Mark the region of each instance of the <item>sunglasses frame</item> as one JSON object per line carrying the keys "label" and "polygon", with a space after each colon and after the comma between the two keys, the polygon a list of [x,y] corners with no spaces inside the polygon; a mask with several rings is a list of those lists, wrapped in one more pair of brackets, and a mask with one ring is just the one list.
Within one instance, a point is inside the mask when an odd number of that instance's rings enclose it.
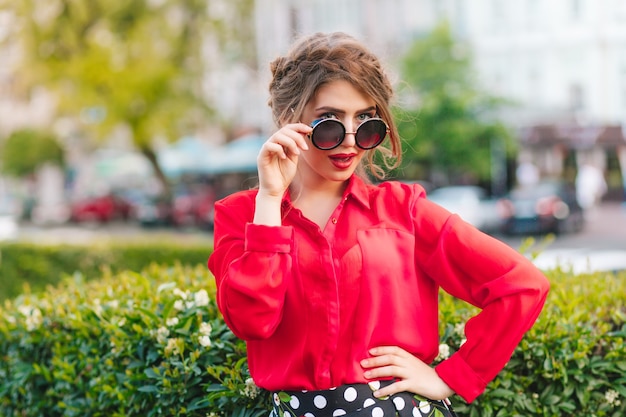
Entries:
{"label": "sunglasses frame", "polygon": [[[357,128],[355,132],[348,132],[344,124],[340,120],[332,118],[323,119],[314,121],[311,125],[313,127],[313,131],[308,136],[312,143],[317,149],[324,150],[331,150],[339,147],[344,140],[347,134],[351,134],[355,135],[355,140],[356,146],[364,150],[370,150],[375,148],[383,142],[389,133],[390,130],[387,124],[383,119],[376,117],[370,118],[362,122]],[[343,134],[341,140],[331,147],[320,147],[313,138],[316,128],[325,122],[332,122],[337,123],[343,128]],[[385,127],[385,134],[376,145],[369,147],[364,147],[360,145],[357,136],[359,130],[362,126],[371,121],[380,121]]]}

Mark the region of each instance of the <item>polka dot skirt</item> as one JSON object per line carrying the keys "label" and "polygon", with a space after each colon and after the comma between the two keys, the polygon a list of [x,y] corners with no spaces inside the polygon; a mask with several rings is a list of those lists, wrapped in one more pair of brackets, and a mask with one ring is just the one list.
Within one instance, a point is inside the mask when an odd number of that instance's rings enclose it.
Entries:
{"label": "polka dot skirt", "polygon": [[406,392],[400,393],[384,398],[375,398],[372,393],[382,385],[388,385],[393,381],[384,381],[367,384],[355,384],[345,385],[327,390],[313,391],[280,391],[272,393],[273,407],[270,417],[336,417],[341,416],[352,417],[457,417],[448,400],[438,401],[428,399]]}

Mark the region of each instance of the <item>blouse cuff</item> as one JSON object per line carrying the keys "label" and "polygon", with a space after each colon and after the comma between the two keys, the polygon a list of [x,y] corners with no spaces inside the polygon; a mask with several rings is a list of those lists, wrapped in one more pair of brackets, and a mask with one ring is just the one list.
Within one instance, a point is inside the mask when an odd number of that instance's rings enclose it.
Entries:
{"label": "blouse cuff", "polygon": [[455,393],[463,398],[466,402],[470,403],[476,399],[485,389],[487,384],[465,361],[459,354],[455,354],[435,367],[436,372],[443,380]]}
{"label": "blouse cuff", "polygon": [[293,227],[289,226],[270,226],[247,223],[245,230],[245,251],[283,253],[290,253],[293,241]]}

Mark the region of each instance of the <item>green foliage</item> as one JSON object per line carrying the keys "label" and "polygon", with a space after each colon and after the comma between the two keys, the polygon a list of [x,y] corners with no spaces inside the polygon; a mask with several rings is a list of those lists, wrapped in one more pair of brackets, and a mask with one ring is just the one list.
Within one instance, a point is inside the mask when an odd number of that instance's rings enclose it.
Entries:
{"label": "green foliage", "polygon": [[[270,399],[266,392],[255,387],[249,379],[244,344],[227,329],[216,307],[213,279],[205,267],[158,267],[153,265],[140,272],[105,273],[99,280],[86,281],[78,274],[40,296],[22,295],[0,307],[0,415],[10,417],[51,416],[217,416],[264,417],[269,413]],[[582,415],[620,417],[626,414],[626,274],[596,273],[575,276],[560,269],[548,272],[551,289],[545,308],[535,325],[524,338],[506,367],[475,402],[469,405],[458,398],[452,398],[459,416],[480,417],[529,416],[570,417]],[[441,299],[441,360],[458,349],[463,340],[463,323],[477,310],[443,293]]]}
{"label": "green foliage", "polygon": [[35,173],[37,169],[46,163],[50,163],[60,166],[64,166],[64,152],[57,139],[52,133],[30,129],[24,129],[13,132],[0,147],[0,168],[4,174],[16,177],[24,177]]}
{"label": "green foliage", "polygon": [[97,278],[106,270],[114,273],[126,270],[139,271],[151,264],[168,265],[178,262],[184,265],[205,265],[211,249],[201,244],[178,244],[151,242],[96,244],[89,246],[67,245],[46,245],[23,243],[0,243],[0,301],[15,297],[25,291],[40,292],[50,285],[55,285],[66,275],[71,275],[78,272],[87,279]]}
{"label": "green foliage", "polygon": [[493,119],[494,113],[505,102],[480,90],[472,69],[472,61],[468,46],[456,41],[452,36],[447,25],[441,24],[427,37],[416,40],[402,58],[400,65],[401,77],[406,83],[399,93],[401,100],[400,106],[394,110],[405,151],[403,165],[399,176],[416,179],[431,179],[436,175],[445,177],[447,182],[489,180],[491,173],[491,151],[494,141],[500,141],[510,154],[516,148],[511,133],[505,125]]}
{"label": "green foliage", "polygon": [[249,380],[245,356],[245,344],[233,336],[221,320],[214,302],[214,286],[205,266],[160,268],[153,266],[140,273],[126,271],[117,275],[106,274],[98,281],[85,282],[79,276],[69,280],[39,297],[23,295],[0,311],[0,415],[8,417],[69,416],[205,416],[210,412],[225,416],[255,417],[264,414],[259,411],[268,401]]}

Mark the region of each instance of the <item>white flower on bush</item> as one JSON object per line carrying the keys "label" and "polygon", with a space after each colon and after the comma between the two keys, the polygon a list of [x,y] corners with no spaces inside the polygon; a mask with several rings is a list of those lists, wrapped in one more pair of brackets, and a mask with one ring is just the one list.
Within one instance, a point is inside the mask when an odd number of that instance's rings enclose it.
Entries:
{"label": "white flower on bush", "polygon": [[176,355],[180,353],[179,344],[179,339],[177,338],[171,338],[167,340],[167,345],[165,349],[165,354],[168,355],[172,354]]}
{"label": "white flower on bush", "polygon": [[30,306],[22,305],[17,310],[26,318],[25,322],[27,331],[32,331],[40,327],[42,323],[43,319],[41,312],[38,308]]}
{"label": "white flower on bush", "polygon": [[206,347],[210,347],[212,342],[211,341],[210,337],[206,335],[205,335],[198,337],[198,340],[201,346]]}
{"label": "white flower on bush", "polygon": [[124,326],[126,322],[126,318],[125,317],[121,317],[123,318],[119,319],[117,323],[118,327],[122,327]]}
{"label": "white flower on bush", "polygon": [[246,397],[253,399],[257,397],[260,392],[260,388],[255,384],[252,378],[248,378],[245,382],[245,386],[243,390],[240,390],[240,394]]}
{"label": "white flower on bush", "polygon": [[203,289],[200,290],[194,294],[194,300],[195,304],[199,307],[206,306],[209,304],[209,297],[207,291]]}
{"label": "white flower on bush", "polygon": [[436,360],[444,360],[450,357],[450,347],[446,344],[445,343],[439,345],[439,352],[437,357]]}
{"label": "white flower on bush", "polygon": [[173,292],[174,294],[175,295],[179,297],[183,300],[187,300],[189,293],[183,291],[178,288],[174,288]]}
{"label": "white flower on bush", "polygon": [[169,328],[170,327],[176,326],[179,322],[179,321],[178,317],[174,317],[166,319],[166,324]]}
{"label": "white flower on bush", "polygon": [[119,307],[119,301],[117,300],[112,300],[106,303],[109,308],[116,309]]}
{"label": "white flower on bush", "polygon": [[614,407],[617,406],[621,405],[621,401],[617,398],[619,398],[619,393],[613,389],[609,389],[605,394],[605,399],[607,400],[608,404]]}
{"label": "white flower on bush", "polygon": [[93,301],[93,309],[94,311],[97,315],[101,315],[103,311],[100,300],[99,298],[95,298]]}
{"label": "white flower on bush", "polygon": [[210,334],[212,330],[212,327],[210,323],[202,322],[199,329],[198,334],[199,332],[198,342],[204,347],[210,347],[212,342],[211,343]]}
{"label": "white flower on bush", "polygon": [[178,311],[182,311],[185,309],[184,302],[181,300],[176,300],[173,307]]}
{"label": "white flower on bush", "polygon": [[156,338],[159,343],[164,343],[167,339],[168,338],[170,333],[168,329],[165,327],[161,327],[157,330],[156,334]]}
{"label": "white flower on bush", "polygon": [[203,335],[210,335],[211,331],[212,331],[212,327],[210,323],[202,322],[199,329],[199,333]]}
{"label": "white flower on bush", "polygon": [[459,323],[454,326],[454,330],[455,334],[462,337],[463,336],[464,336],[465,327],[465,323]]}

